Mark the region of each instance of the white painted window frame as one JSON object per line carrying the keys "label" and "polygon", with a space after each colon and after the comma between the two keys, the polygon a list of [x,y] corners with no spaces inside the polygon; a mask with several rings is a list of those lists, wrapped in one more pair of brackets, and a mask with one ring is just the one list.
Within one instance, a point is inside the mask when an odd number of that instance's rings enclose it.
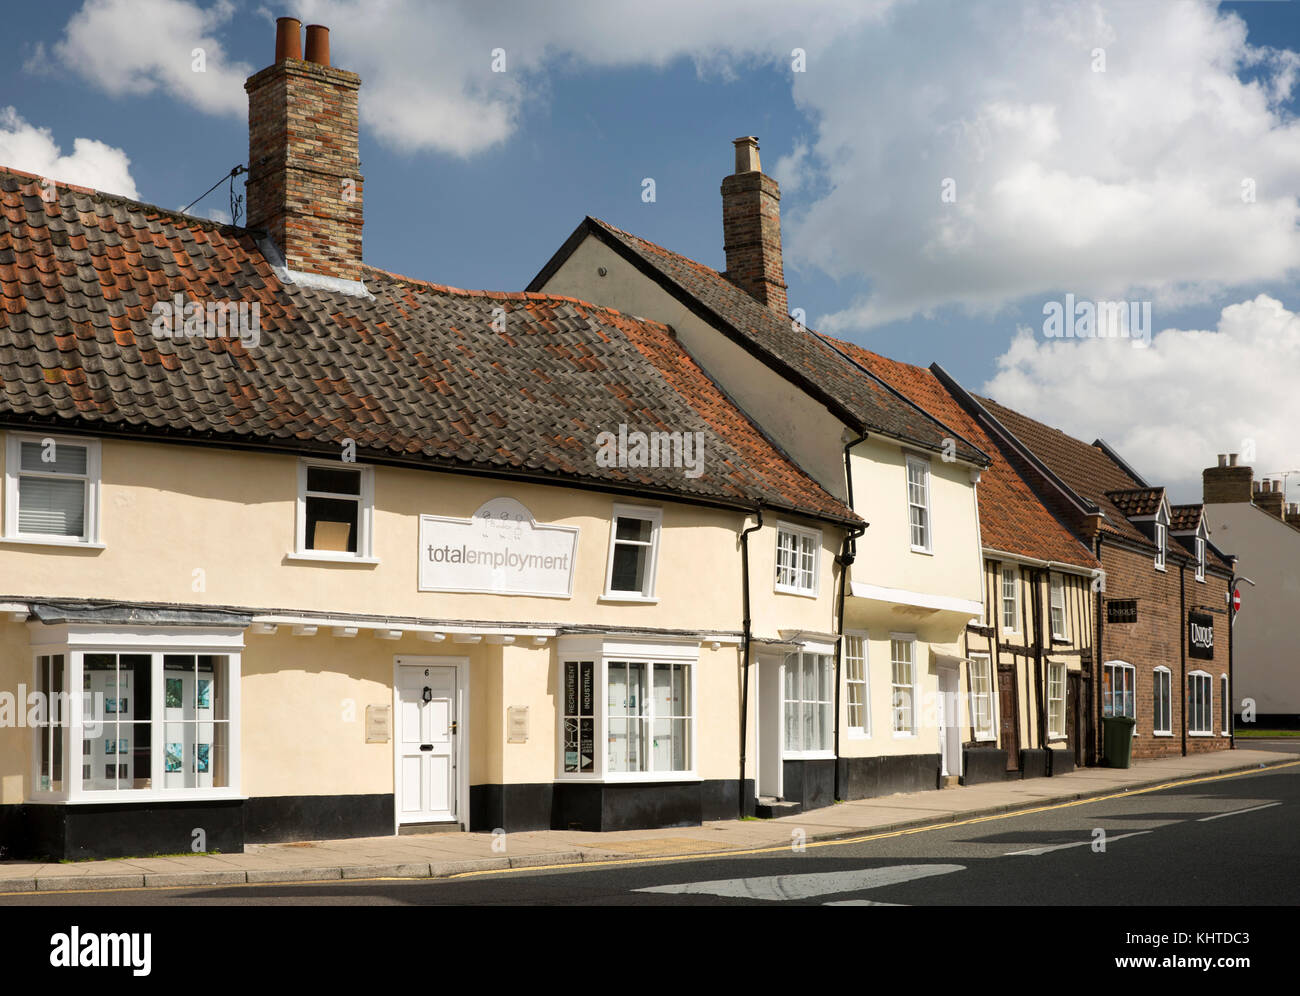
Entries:
{"label": "white painted window frame", "polygon": [[[1187,677],[1188,681],[1186,695],[1185,720],[1188,736],[1209,737],[1214,736],[1214,709],[1213,678],[1208,672],[1198,669],[1188,673]],[[1194,690],[1198,686],[1205,687],[1204,717],[1198,715],[1202,711],[1197,704],[1197,696]],[[1191,723],[1204,719],[1204,728],[1194,728]]]}
{"label": "white painted window frame", "polygon": [[[698,684],[700,672],[699,643],[695,641],[670,642],[628,641],[597,636],[566,638],[557,643],[556,663],[555,740],[555,781],[603,784],[646,782],[699,782],[698,766],[700,721]],[[608,770],[608,696],[609,666],[611,662],[688,664],[689,721],[688,725],[689,763],[687,771],[612,772]],[[564,771],[564,684],[566,662],[580,662],[586,659],[595,663],[595,769],[588,773]]]}
{"label": "white painted window frame", "polygon": [[[663,512],[662,508],[617,504],[613,506],[604,590],[600,601],[656,603],[657,564],[661,537]],[[640,592],[613,589],[612,584],[616,547],[619,543],[626,545],[643,545],[648,547],[645,566],[645,575]],[[617,539],[617,528],[620,517],[651,522],[651,537],[648,544]]]}
{"label": "white painted window frame", "polygon": [[[1047,705],[1048,735],[1049,739],[1064,739],[1067,735],[1066,726],[1068,722],[1066,703],[1068,680],[1068,668],[1064,662],[1048,661],[1047,688]],[[1059,728],[1054,728],[1053,705],[1059,702]],[[1053,675],[1059,671],[1060,683],[1053,683]],[[1059,695],[1053,694],[1053,684],[1059,689]]]}
{"label": "white painted window frame", "polygon": [[1227,674],[1220,674],[1220,708],[1219,712],[1222,727],[1221,736],[1231,736],[1232,713],[1230,708],[1229,681]]}
{"label": "white painted window frame", "polygon": [[[798,715],[800,720],[798,725],[802,729],[802,716],[809,703],[815,708],[826,705],[831,724],[830,729],[821,730],[826,747],[791,749],[785,742],[785,713],[789,701],[785,695],[786,685],[785,674],[782,675],[781,690],[781,703],[782,759],[787,760],[826,759],[834,757],[834,685],[835,675],[833,646],[817,644],[806,644],[798,650],[787,653],[783,661],[783,668],[787,674],[792,665],[796,670],[796,682],[800,691]],[[821,680],[816,681],[813,696],[809,697],[803,686],[804,657],[821,658],[821,664],[829,673],[830,699],[822,700],[817,693],[822,684]]]}
{"label": "white painted window frame", "polygon": [[1160,737],[1172,737],[1172,672],[1170,668],[1160,665],[1153,668],[1153,707],[1160,699],[1158,693],[1162,684],[1164,685],[1163,702],[1165,714],[1161,715],[1153,708],[1153,736]]}
{"label": "white painted window frame", "polygon": [[[295,519],[295,548],[287,559],[302,561],[378,564],[373,554],[374,469],[369,465],[314,457],[299,459],[297,468],[298,478]],[[308,469],[312,467],[359,472],[359,477],[357,553],[309,550],[305,546],[307,486]],[[312,496],[336,497],[348,500],[353,496],[314,492]]]}
{"label": "white painted window frame", "polygon": [[1206,539],[1197,534],[1194,541],[1196,557],[1196,563],[1195,580],[1201,583],[1205,583],[1206,579],[1206,563],[1207,559],[1206,548]]}
{"label": "white painted window frame", "polygon": [[[917,638],[915,633],[890,633],[890,722],[893,739],[917,738],[919,731],[919,669],[917,659]],[[894,665],[896,661],[893,644],[895,640],[910,646],[910,684],[894,681]],[[911,694],[910,728],[901,730],[897,728],[894,695],[896,689],[910,688]]]}
{"label": "white painted window frame", "polygon": [[[1069,641],[1069,623],[1067,605],[1065,579],[1064,575],[1054,572],[1049,583],[1049,604],[1048,608],[1049,624],[1052,639],[1065,641]],[[1055,613],[1059,607],[1061,623],[1061,630],[1057,631]],[[1060,602],[1059,606],[1057,605],[1058,593]]]}
{"label": "white painted window frame", "polygon": [[[918,553],[933,554],[933,524],[931,492],[932,469],[930,459],[909,453],[905,456],[905,484],[908,514],[907,521],[910,551]],[[918,504],[912,500],[912,490],[911,471],[914,466],[919,467],[924,473],[924,504]],[[922,509],[924,517],[924,544],[918,545],[912,538],[912,508]]]}
{"label": "white painted window frame", "polygon": [[[846,689],[845,699],[846,707],[846,730],[849,737],[867,739],[872,736],[872,724],[870,683],[870,660],[869,637],[867,631],[851,630],[843,634],[843,645],[842,649]],[[849,687],[859,683],[862,688],[862,711],[863,725],[855,726],[847,721],[850,714],[848,710],[851,697],[848,691]],[[849,640],[860,641],[861,651],[861,680],[857,681],[850,679],[849,656]]]}
{"label": "white painted window frame", "polygon": [[1162,505],[1156,517],[1154,533],[1157,552],[1154,561],[1154,565],[1157,570],[1167,571],[1167,554],[1169,525],[1167,516]]}
{"label": "white painted window frame", "polygon": [[[814,598],[819,596],[822,538],[822,530],[800,526],[784,521],[778,521],[776,528],[776,540],[773,576],[775,592]],[[802,541],[808,539],[812,541],[813,559],[811,570],[811,588],[781,583],[779,570],[782,533],[792,535],[796,538],[796,554],[795,577],[797,581],[801,573],[798,563]]]}
{"label": "white painted window frame", "polygon": [[[1104,662],[1103,669],[1114,669],[1117,673],[1128,674],[1132,690],[1134,714],[1130,718],[1135,719],[1135,734],[1140,723],[1137,713],[1136,678],[1136,666],[1122,660],[1112,660]],[[1112,676],[1111,689],[1111,700],[1115,700],[1117,685]],[[1122,703],[1123,697],[1123,688],[1122,683],[1119,687],[1119,695]],[[1103,698],[1102,707],[1102,716],[1106,717],[1105,706],[1105,699]],[[1129,714],[1112,712],[1111,716],[1123,716]]]}
{"label": "white painted window frame", "polygon": [[[1020,632],[1021,573],[1018,565],[1010,562],[1004,562],[999,566],[998,605],[998,625],[1004,634],[1014,634]],[[1012,576],[1013,580],[1011,600],[1014,625],[1009,627],[1006,624],[1006,612],[1008,599],[1006,595],[1006,582],[1008,571]]]}
{"label": "white painted window frame", "polygon": [[[100,549],[105,548],[100,537],[102,474],[101,441],[92,437],[68,436],[51,433],[7,432],[6,439],[3,542],[8,543]],[[46,440],[52,440],[56,446],[69,445],[86,448],[86,467],[84,501],[83,534],[79,537],[54,536],[46,534],[26,534],[19,532],[19,478],[24,475],[21,469],[21,443],[28,442],[43,445]],[[51,475],[61,479],[71,479],[72,475]]]}
{"label": "white painted window frame", "polygon": [[[998,734],[994,687],[994,671],[991,658],[988,654],[971,653],[968,665],[968,705],[970,712],[970,723],[973,739],[982,742],[996,742]],[[977,705],[981,693],[977,690],[976,665],[980,665],[984,670],[987,683],[986,689],[988,725],[986,729],[981,729],[977,726],[979,713]]]}
{"label": "white painted window frame", "polygon": [[243,632],[161,627],[113,627],[106,630],[80,624],[64,624],[36,636],[31,642],[32,676],[35,681],[41,656],[62,654],[65,660],[65,691],[82,691],[85,654],[150,654],[151,698],[151,777],[156,785],[163,770],[162,750],[165,743],[164,662],[165,655],[213,655],[227,658],[227,698],[228,786],[210,788],[85,790],[82,786],[82,731],[85,725],[83,694],[70,694],[71,721],[61,726],[64,789],[56,792],[39,789],[40,744],[33,741],[28,801],[44,803],[89,804],[148,804],[161,802],[242,799],[241,709]]}

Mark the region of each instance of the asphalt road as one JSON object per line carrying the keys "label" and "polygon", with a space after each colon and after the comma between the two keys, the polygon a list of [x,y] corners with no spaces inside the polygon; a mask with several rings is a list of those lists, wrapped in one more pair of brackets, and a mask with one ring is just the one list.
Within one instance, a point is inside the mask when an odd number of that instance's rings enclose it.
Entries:
{"label": "asphalt road", "polygon": [[1294,905],[1300,893],[1300,836],[1296,829],[1300,773],[1300,767],[1216,779],[1102,801],[1050,807],[1035,813],[959,823],[923,832],[906,832],[865,841],[807,845],[805,849],[701,859],[591,865],[437,880],[364,880],[316,884],[243,886],[20,895],[0,898],[0,905],[26,906],[357,905],[597,905],[712,906],[793,904],[804,905],[1141,905],[1145,906]]}

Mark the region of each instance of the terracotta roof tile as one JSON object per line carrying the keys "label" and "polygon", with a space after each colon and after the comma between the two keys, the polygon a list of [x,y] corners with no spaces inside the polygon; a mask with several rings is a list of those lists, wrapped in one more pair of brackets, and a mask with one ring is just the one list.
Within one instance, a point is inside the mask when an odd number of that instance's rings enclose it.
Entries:
{"label": "terracotta roof tile", "polygon": [[[250,232],[67,186],[50,205],[37,196],[39,179],[0,169],[0,416],[10,424],[33,423],[91,431],[129,428],[193,439],[255,441],[321,451],[353,438],[361,455],[414,457],[432,467],[534,476],[557,475],[578,483],[734,505],[764,505],[837,521],[861,521],[795,466],[733,406],[662,325],[568,298],[548,295],[455,290],[369,269],[364,276],[370,299],[279,281]],[[153,337],[152,307],[179,294],[185,302],[259,304],[262,340],[256,347],[231,339]],[[687,477],[682,467],[602,467],[596,437],[621,425],[635,431],[703,432],[705,465],[699,477]],[[504,314],[505,332],[496,331],[492,321]]]}

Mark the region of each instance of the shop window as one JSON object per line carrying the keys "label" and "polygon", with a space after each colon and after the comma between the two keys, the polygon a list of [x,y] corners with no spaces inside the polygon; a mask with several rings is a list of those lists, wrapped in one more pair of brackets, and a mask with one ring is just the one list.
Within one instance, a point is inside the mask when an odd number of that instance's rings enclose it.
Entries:
{"label": "shop window", "polygon": [[844,635],[843,652],[848,711],[847,724],[850,735],[871,736],[869,681],[868,640],[865,634]]}
{"label": "shop window", "polygon": [[605,597],[619,599],[654,599],[655,579],[662,512],[657,509],[628,507],[615,505],[611,528],[610,550],[607,571]]}
{"label": "shop window", "polygon": [[1168,668],[1156,667],[1153,674],[1153,734],[1158,735],[1172,735],[1172,692],[1171,673]]}
{"label": "shop window", "polygon": [[775,591],[816,596],[818,589],[819,557],[822,539],[820,531],[807,529],[785,523],[778,523]]}
{"label": "shop window", "polygon": [[300,465],[297,534],[297,555],[315,559],[369,559],[371,555],[372,491],[373,468],[318,461],[303,461]]}
{"label": "shop window", "polygon": [[94,440],[33,436],[14,433],[7,437],[4,531],[6,539],[33,542],[99,544],[100,444]]}
{"label": "shop window", "polygon": [[1050,616],[1051,632],[1053,639],[1062,640],[1068,640],[1065,583],[1064,577],[1060,575],[1053,575],[1050,584]]}
{"label": "shop window", "polygon": [[991,661],[988,657],[974,654],[968,664],[968,673],[972,732],[975,740],[984,741],[991,741],[996,739]]}
{"label": "shop window", "polygon": [[1047,695],[1048,731],[1049,737],[1062,738],[1066,736],[1066,664],[1058,662],[1048,662],[1048,684]]}
{"label": "shop window", "polygon": [[[37,793],[51,793],[72,800],[108,796],[146,801],[186,793],[194,796],[235,790],[235,742],[230,690],[238,678],[238,655],[226,653],[169,653],[145,649],[118,652],[74,651],[37,657],[38,686],[58,703],[56,720],[37,727]],[[75,707],[65,688],[80,690]],[[63,768],[64,749],[73,763],[71,772]]]}
{"label": "shop window", "polygon": [[1019,569],[1014,565],[1007,564],[1001,567],[1001,611],[1002,627],[1004,632],[1016,632],[1019,627]]}
{"label": "shop window", "polygon": [[915,639],[909,636],[892,636],[891,641],[891,692],[892,728],[895,735],[915,735],[916,728]]}
{"label": "shop window", "polygon": [[1103,717],[1124,716],[1136,719],[1134,691],[1135,685],[1135,666],[1122,662],[1108,662],[1103,666],[1102,683],[1102,701]]}
{"label": "shop window", "polygon": [[918,552],[932,552],[929,496],[930,492],[930,462],[924,458],[908,455],[906,459],[907,485],[907,495],[909,515],[911,550]]}
{"label": "shop window", "polygon": [[1195,735],[1212,735],[1213,716],[1212,707],[1212,677],[1204,672],[1191,672],[1188,677],[1187,716],[1188,732]]}
{"label": "shop window", "polygon": [[585,658],[566,658],[560,666],[563,685],[563,709],[561,729],[561,772],[567,776],[629,780],[688,774],[694,771],[695,717],[693,703],[693,662],[607,657],[595,654]]}

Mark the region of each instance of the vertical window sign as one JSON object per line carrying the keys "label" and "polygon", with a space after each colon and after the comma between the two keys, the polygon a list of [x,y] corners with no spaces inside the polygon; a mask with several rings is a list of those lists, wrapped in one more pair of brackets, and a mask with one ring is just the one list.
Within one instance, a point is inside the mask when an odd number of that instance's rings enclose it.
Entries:
{"label": "vertical window sign", "polygon": [[1188,639],[1189,657],[1210,660],[1214,658],[1214,636],[1213,617],[1207,614],[1194,612],[1188,612]]}
{"label": "vertical window sign", "polygon": [[565,666],[564,769],[566,773],[590,773],[594,771],[595,744],[594,727],[594,663],[590,661],[566,661]]}

